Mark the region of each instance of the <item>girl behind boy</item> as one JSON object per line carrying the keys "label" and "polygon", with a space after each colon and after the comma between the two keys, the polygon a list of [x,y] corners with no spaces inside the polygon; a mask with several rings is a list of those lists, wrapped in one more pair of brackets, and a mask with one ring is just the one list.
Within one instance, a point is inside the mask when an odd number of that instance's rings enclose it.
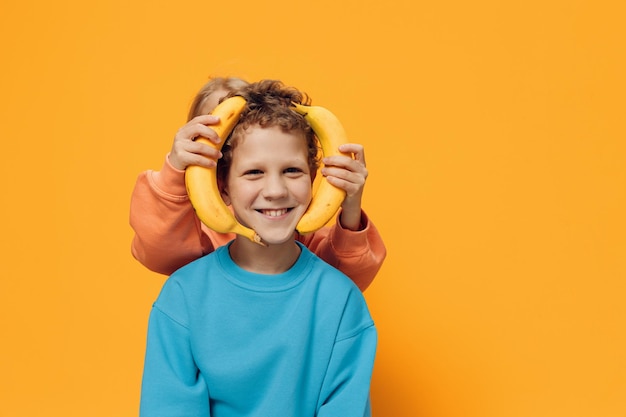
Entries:
{"label": "girl behind boy", "polygon": [[[192,140],[199,135],[217,141],[216,133],[209,127],[217,121],[208,114],[224,96],[246,87],[248,82],[232,77],[228,78],[213,78],[198,92],[190,108],[188,121],[177,133],[171,150],[160,171],[149,170],[140,174],[132,194],[130,210],[130,223],[135,232],[131,247],[132,255],[151,271],[169,275],[178,268],[228,242],[234,238],[234,234],[221,234],[208,229],[197,217],[186,192],[184,174],[186,167],[191,164],[212,167],[219,156],[219,152],[208,146]],[[326,163],[325,170],[330,170],[331,176],[342,180],[335,184],[346,191],[347,197],[335,224],[305,236],[298,235],[297,239],[328,263],[338,268],[356,282],[364,291],[374,279],[386,256],[385,246],[375,226],[361,208],[361,199],[367,175],[363,146],[351,143],[345,151],[354,153],[355,158],[335,157]]]}

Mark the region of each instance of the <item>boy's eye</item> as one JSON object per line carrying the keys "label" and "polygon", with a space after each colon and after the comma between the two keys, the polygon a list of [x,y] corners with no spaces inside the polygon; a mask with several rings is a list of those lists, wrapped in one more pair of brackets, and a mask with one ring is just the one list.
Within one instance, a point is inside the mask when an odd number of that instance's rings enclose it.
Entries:
{"label": "boy's eye", "polygon": [[285,171],[285,173],[292,174],[297,174],[302,173],[302,170],[300,168],[292,167],[291,168],[287,168]]}
{"label": "boy's eye", "polygon": [[244,175],[249,176],[257,176],[262,174],[263,173],[261,170],[255,169],[254,170],[250,170],[246,171]]}

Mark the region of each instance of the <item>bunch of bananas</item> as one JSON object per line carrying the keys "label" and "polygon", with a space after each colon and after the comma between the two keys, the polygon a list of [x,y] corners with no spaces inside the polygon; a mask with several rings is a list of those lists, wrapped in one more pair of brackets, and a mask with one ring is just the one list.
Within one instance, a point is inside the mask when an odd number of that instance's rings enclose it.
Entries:
{"label": "bunch of bananas", "polygon": [[[258,234],[253,230],[240,224],[233,215],[222,199],[217,184],[216,168],[208,168],[192,165],[187,168],[185,178],[187,190],[192,204],[200,220],[211,229],[221,233],[235,233],[245,237],[256,243],[263,244],[262,240]],[[328,181],[322,180],[307,210],[296,226],[296,230],[302,234],[310,233],[319,229],[329,222],[339,209],[345,197],[345,191],[331,185]],[[322,152],[326,156],[341,154],[338,149],[339,145],[347,142],[347,137],[342,125],[333,113],[323,107],[294,104],[297,112],[303,115],[312,128],[319,140]],[[245,99],[239,96],[235,96],[225,100],[214,109],[211,114],[220,117],[220,122],[212,127],[220,138],[225,139],[219,144],[215,144],[204,138],[199,137],[196,141],[201,142],[220,150],[224,142],[237,123],[246,103]]]}

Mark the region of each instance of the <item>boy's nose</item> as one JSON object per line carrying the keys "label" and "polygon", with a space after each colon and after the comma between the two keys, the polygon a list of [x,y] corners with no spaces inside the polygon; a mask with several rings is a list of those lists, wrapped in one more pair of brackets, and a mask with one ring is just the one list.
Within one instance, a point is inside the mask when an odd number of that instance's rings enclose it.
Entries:
{"label": "boy's nose", "polygon": [[263,194],[264,198],[268,199],[273,200],[285,197],[287,194],[287,188],[283,180],[279,178],[269,178],[266,182],[263,190]]}

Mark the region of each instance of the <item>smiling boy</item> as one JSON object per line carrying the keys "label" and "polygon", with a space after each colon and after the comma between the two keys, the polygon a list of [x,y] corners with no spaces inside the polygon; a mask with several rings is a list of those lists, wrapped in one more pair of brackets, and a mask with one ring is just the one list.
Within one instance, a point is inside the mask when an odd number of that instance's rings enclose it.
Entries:
{"label": "smiling boy", "polygon": [[240,93],[248,101],[239,123],[222,149],[223,156],[218,164],[218,179],[223,199],[231,205],[239,222],[255,230],[268,246],[262,246],[241,237],[175,272],[164,285],[150,315],[140,411],[141,416],[284,417],[361,417],[370,415],[369,390],[377,342],[377,333],[361,292],[350,279],[321,260],[295,239],[295,227],[312,199],[312,182],[319,163],[315,136],[309,125],[291,106],[292,101],[309,105],[306,95],[277,81],[265,80],[251,85]]}

